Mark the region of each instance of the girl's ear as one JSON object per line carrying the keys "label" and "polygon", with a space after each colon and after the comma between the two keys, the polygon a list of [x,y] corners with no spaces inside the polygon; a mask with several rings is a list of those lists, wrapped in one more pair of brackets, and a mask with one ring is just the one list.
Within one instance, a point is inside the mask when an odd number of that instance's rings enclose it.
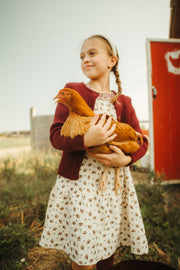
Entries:
{"label": "girl's ear", "polygon": [[108,67],[111,69],[115,66],[118,60],[117,56],[113,55],[114,56],[111,56],[110,62]]}

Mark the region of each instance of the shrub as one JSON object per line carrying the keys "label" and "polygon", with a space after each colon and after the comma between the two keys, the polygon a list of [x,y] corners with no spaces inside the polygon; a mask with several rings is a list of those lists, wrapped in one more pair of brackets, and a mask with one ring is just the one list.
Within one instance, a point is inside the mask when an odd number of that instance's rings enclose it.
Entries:
{"label": "shrub", "polygon": [[16,173],[16,164],[15,159],[12,159],[9,158],[5,159],[1,168],[0,173],[0,178],[3,179],[4,179],[9,182],[10,181],[12,180]]}
{"label": "shrub", "polygon": [[28,250],[34,246],[42,230],[48,199],[51,189],[56,179],[56,172],[59,160],[59,155],[50,153],[39,153],[39,154],[31,152],[27,154],[16,157],[6,158],[0,163],[0,269],[7,270],[22,269],[26,261]]}
{"label": "shrub", "polygon": [[32,174],[37,178],[43,180],[47,180],[51,177],[54,176],[55,179],[57,171],[57,170],[60,157],[58,153],[53,153],[49,152],[49,153],[40,152],[41,151],[34,153],[31,159],[29,159],[29,165],[31,168]]}
{"label": "shrub", "polygon": [[177,258],[180,257],[180,211],[179,198],[174,197],[174,192],[180,188],[179,186],[167,186],[161,185],[161,181],[157,181],[154,185],[147,184],[139,185],[136,188],[138,196],[145,227],[150,248],[150,253],[153,257],[157,259],[159,252],[164,255],[165,262],[170,264],[175,267],[177,267]]}
{"label": "shrub", "polygon": [[9,269],[14,270],[21,269],[23,264],[27,257],[28,252],[28,248],[33,247],[35,244],[35,240],[30,231],[23,225],[16,224],[14,225],[10,224],[0,229],[0,269]]}

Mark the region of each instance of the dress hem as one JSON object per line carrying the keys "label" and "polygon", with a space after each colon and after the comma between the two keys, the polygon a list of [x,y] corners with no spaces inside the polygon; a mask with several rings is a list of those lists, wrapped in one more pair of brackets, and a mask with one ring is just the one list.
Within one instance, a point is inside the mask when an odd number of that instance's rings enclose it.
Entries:
{"label": "dress hem", "polygon": [[[52,249],[65,252],[68,255],[71,260],[72,261],[73,261],[78,264],[81,265],[87,266],[88,265],[96,265],[99,261],[104,260],[108,258],[114,254],[119,248],[123,247],[127,247],[131,249],[131,246],[125,246],[127,245],[122,246],[118,246],[110,256],[109,254],[106,256],[101,257],[98,261],[97,259],[96,262],[92,262],[92,264],[83,264],[85,263],[81,264],[73,259],[70,253],[69,255],[68,252],[63,249],[60,249],[55,247],[51,248],[53,247],[45,247],[45,245],[39,243],[40,246],[44,248]],[[132,252],[131,250],[131,254],[142,256],[147,254],[149,253],[149,249],[147,252],[143,252],[137,253],[139,252]]]}

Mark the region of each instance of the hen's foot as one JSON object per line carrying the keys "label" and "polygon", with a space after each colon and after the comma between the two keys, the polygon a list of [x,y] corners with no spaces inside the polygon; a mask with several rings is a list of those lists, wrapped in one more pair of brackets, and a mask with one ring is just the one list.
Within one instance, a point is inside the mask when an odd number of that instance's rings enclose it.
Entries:
{"label": "hen's foot", "polygon": [[119,178],[119,173],[120,167],[116,167],[118,168],[115,168],[115,175],[116,173],[115,182],[115,191],[117,197],[118,195],[118,193],[119,189],[121,194],[122,192],[122,191]]}
{"label": "hen's foot", "polygon": [[101,195],[103,196],[103,193],[106,189],[106,182],[110,183],[109,182],[109,181],[106,176],[109,169],[109,167],[106,167],[100,179],[100,186],[99,190],[101,191]]}

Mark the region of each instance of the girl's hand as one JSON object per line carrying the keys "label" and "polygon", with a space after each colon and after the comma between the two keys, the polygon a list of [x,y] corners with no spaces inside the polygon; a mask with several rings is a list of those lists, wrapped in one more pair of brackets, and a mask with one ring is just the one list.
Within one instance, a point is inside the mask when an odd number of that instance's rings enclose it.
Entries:
{"label": "girl's hand", "polygon": [[118,147],[111,145],[110,146],[110,147],[113,152],[110,154],[93,154],[94,157],[100,162],[106,166],[119,167],[123,167],[127,165],[131,162],[132,159],[131,156],[126,156]]}
{"label": "girl's hand", "polygon": [[90,124],[91,124],[91,126],[84,136],[84,145],[86,148],[90,147],[104,144],[114,139],[117,135],[115,134],[114,133],[116,126],[116,124],[113,124],[111,128],[111,118],[110,116],[106,122],[106,114],[103,114],[101,118],[100,117],[99,115],[95,115],[92,120]]}

